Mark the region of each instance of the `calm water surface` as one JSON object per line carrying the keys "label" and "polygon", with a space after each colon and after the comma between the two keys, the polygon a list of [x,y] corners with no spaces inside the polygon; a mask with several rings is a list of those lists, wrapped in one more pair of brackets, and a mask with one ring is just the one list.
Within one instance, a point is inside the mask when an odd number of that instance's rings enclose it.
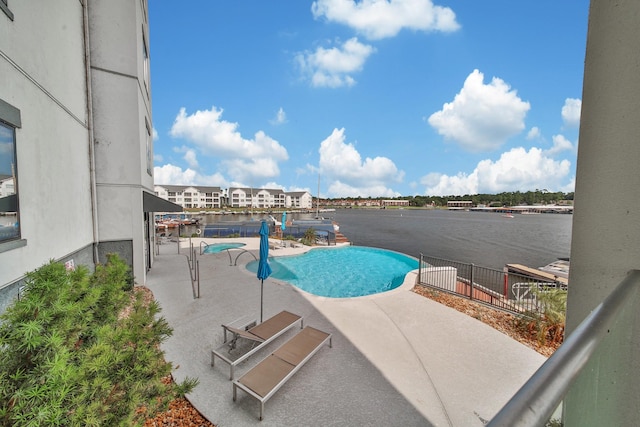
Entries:
{"label": "calm water surface", "polygon": [[340,225],[340,229],[353,244],[386,248],[417,257],[421,254],[501,269],[508,263],[518,263],[533,267],[543,266],[561,257],[569,257],[571,236],[572,215],[557,214],[517,215],[512,220],[495,213],[436,210],[365,210],[343,209],[333,213],[334,218]]}
{"label": "calm water surface", "polygon": [[[516,214],[514,219],[505,218],[497,213],[489,213],[439,210],[355,209],[339,209],[334,212],[322,213],[326,218],[332,218],[340,224],[340,230],[354,245],[369,246],[392,250],[416,257],[420,254],[500,269],[507,263],[518,263],[533,267],[541,267],[561,257],[570,257],[572,215],[556,214],[522,215]],[[250,216],[238,215],[202,215],[203,222],[208,223],[228,221],[249,220]],[[311,219],[314,214],[288,214],[288,219]],[[254,220],[260,220],[262,216],[254,215]],[[278,220],[281,215],[274,215]]]}

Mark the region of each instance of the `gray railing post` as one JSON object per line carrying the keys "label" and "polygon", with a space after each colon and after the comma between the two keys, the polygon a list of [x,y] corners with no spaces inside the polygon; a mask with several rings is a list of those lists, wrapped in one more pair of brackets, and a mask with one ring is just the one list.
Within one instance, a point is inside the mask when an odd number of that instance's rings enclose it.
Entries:
{"label": "gray railing post", "polygon": [[508,300],[508,287],[509,283],[508,276],[508,271],[509,271],[507,266],[505,266],[504,268],[503,266],[504,281],[503,290],[503,294],[506,300],[507,298]]}
{"label": "gray railing post", "polygon": [[470,265],[471,269],[470,267],[470,292],[469,296],[470,300],[473,300],[474,282],[474,274],[475,266],[472,262]]}

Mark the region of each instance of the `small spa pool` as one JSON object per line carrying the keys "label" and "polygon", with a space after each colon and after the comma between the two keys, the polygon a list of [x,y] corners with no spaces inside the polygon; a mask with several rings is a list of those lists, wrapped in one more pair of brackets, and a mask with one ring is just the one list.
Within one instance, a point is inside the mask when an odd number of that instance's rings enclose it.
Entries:
{"label": "small spa pool", "polygon": [[223,251],[227,249],[232,249],[239,248],[245,246],[245,243],[217,243],[213,244],[209,244],[204,248],[203,253],[208,254],[217,253]]}
{"label": "small spa pool", "polygon": [[[355,246],[348,246],[339,248],[318,248],[301,255],[269,258],[269,263],[272,269],[272,273],[270,277],[286,281],[303,290],[315,295],[336,298],[356,297],[379,293],[395,289],[403,283],[407,273],[418,268],[418,260],[403,254],[378,248]],[[251,272],[257,272],[258,261],[252,261],[246,266]]]}

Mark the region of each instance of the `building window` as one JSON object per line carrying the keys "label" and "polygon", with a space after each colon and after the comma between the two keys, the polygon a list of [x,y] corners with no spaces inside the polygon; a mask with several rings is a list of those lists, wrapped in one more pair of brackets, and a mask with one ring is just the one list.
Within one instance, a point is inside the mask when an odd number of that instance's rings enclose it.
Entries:
{"label": "building window", "polygon": [[20,113],[18,109],[6,103],[0,99],[0,243],[10,240],[19,239],[20,235],[18,197],[18,173],[16,161],[16,133],[15,129],[21,127]]}
{"label": "building window", "polygon": [[0,9],[6,14],[9,19],[13,21],[14,19],[13,13],[9,10],[8,5],[8,0],[0,0]]}
{"label": "building window", "polygon": [[142,40],[143,46],[142,45],[143,53],[143,76],[145,88],[147,92],[148,96],[150,92],[150,81],[149,58],[147,41],[145,36],[144,27],[143,28]]}
{"label": "building window", "polygon": [[148,18],[147,6],[147,2],[146,0],[142,0],[141,2],[143,13],[143,17],[145,22],[147,22]]}
{"label": "building window", "polygon": [[153,160],[152,155],[153,151],[152,142],[151,131],[148,120],[145,117],[146,133],[146,159],[147,173],[151,176],[153,176],[153,168],[152,170]]}

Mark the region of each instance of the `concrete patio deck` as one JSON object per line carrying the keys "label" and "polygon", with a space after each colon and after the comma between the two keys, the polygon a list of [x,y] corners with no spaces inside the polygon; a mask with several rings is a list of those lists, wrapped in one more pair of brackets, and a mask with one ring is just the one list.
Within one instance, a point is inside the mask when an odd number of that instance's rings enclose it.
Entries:
{"label": "concrete patio deck", "polygon": [[[187,397],[205,417],[218,426],[374,426],[480,426],[492,418],[546,359],[538,353],[475,319],[411,292],[417,273],[410,273],[401,287],[392,291],[367,297],[336,299],[311,295],[287,283],[271,278],[264,281],[264,320],[284,309],[303,316],[305,324],[333,334],[333,348],[324,347],[266,403],[264,420],[259,422],[259,403],[241,391],[234,403],[228,365],[217,362],[214,368],[210,366],[211,350],[223,342],[221,324],[249,314],[260,318],[260,281],[244,265],[258,256],[259,238],[242,239],[191,239],[200,268],[200,298],[194,298],[188,262],[190,239],[159,245],[159,253],[147,277],[147,284],[162,307],[162,314],[174,330],[173,335],[163,346],[167,359],[175,365],[174,376],[179,382],[187,376],[198,378],[201,384]],[[245,243],[244,249],[252,253],[240,255],[237,266],[231,265],[226,251],[215,254],[198,254],[202,241],[213,243],[236,242]],[[236,368],[236,379],[297,332],[295,328]],[[270,257],[297,254],[309,249],[287,247],[270,250]],[[234,259],[241,250],[231,250]]]}

